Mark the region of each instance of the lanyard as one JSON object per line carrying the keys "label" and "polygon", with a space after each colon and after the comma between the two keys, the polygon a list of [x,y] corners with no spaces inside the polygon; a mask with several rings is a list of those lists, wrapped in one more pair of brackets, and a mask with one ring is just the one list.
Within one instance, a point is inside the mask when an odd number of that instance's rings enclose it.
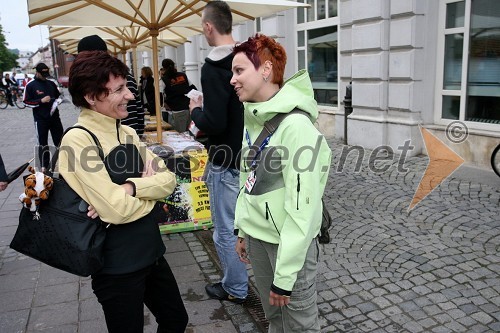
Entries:
{"label": "lanyard", "polygon": [[[250,167],[251,170],[254,170],[257,163],[257,159],[260,154],[262,151],[268,144],[273,133],[270,133],[262,142],[259,147],[254,156]],[[246,130],[245,135],[248,145],[251,149],[252,151],[252,146],[249,135],[248,130]]]}

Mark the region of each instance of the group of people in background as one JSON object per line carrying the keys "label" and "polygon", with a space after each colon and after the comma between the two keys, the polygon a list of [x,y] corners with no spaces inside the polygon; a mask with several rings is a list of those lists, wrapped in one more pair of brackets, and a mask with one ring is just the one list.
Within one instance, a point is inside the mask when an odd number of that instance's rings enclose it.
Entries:
{"label": "group of people in background", "polygon": [[12,106],[14,106],[13,100],[12,89],[16,89],[20,86],[19,85],[15,78],[15,73],[13,73],[13,77],[11,77],[9,73],[4,73],[6,74],[2,76],[0,84],[0,89],[2,89],[6,95],[8,104]]}
{"label": "group of people in background", "polygon": [[7,98],[8,105],[14,106],[13,99],[13,90],[18,90],[21,86],[23,90],[29,82],[33,79],[27,75],[29,74],[24,74],[22,81],[18,82],[16,78],[16,73],[14,72],[12,76],[8,73],[1,75],[0,86],[0,90],[4,91]]}
{"label": "group of people in background", "polygon": [[[314,126],[318,112],[309,75],[304,69],[285,81],[286,51],[275,39],[259,34],[237,44],[232,35],[232,13],[225,1],[209,1],[202,12],[201,23],[206,40],[212,48],[201,70],[202,96],[190,100],[185,95],[192,87],[185,73],[179,72],[171,59],[162,60],[161,81],[163,88],[162,105],[172,111],[187,111],[190,120],[207,135],[208,161],[205,179],[209,191],[214,242],[222,269],[222,281],[208,284],[205,289],[209,297],[241,304],[247,301],[249,286],[246,264],[252,264],[256,285],[271,332],[319,332],[316,281],[319,247],[317,239],[321,225],[322,197],[330,167],[331,151],[324,138]],[[55,100],[59,97],[57,88],[46,80],[48,69],[44,63],[37,64],[35,80],[26,86],[25,103],[32,108],[36,126],[42,166],[48,169],[48,156],[43,151],[50,130],[54,144],[72,147],[75,157],[61,149],[58,165],[59,172],[73,189],[89,204],[88,216],[108,223],[105,253],[105,268],[92,276],[92,288],[103,309],[109,332],[143,332],[143,304],[151,310],[158,324],[158,332],[184,332],[188,323],[188,316],[174,276],[164,256],[165,247],[159,233],[156,217],[160,207],[156,202],[172,193],[176,184],[176,175],[166,168],[164,162],[148,151],[145,157],[139,153],[144,144],[139,138],[144,129],[144,110],[156,116],[153,72],[150,67],[142,67],[139,87],[123,63],[107,53],[106,43],[97,35],[82,38],[78,47],[78,54],[70,70],[68,88],[74,105],[82,109],[77,124],[92,132],[99,140],[105,159],[80,161],[82,151],[95,144],[90,134],[81,130],[73,130],[64,135]],[[262,143],[256,142],[266,123],[278,115],[289,114],[275,132],[269,133]],[[1,161],[0,157],[0,191],[5,188]],[[304,153],[305,147],[314,148],[314,153]]]}
{"label": "group of people in background", "polygon": [[[160,71],[160,80],[159,84],[160,88],[160,105],[164,111],[160,118],[165,121],[173,125],[174,129],[180,132],[184,132],[188,130],[189,120],[189,98],[185,95],[192,89],[197,89],[194,85],[190,83],[186,73],[178,71],[173,60],[168,58],[162,60],[162,67]],[[147,66],[141,68],[140,89],[140,96],[143,102],[144,109],[152,117],[156,116],[157,112],[156,107],[154,78],[152,69]]]}

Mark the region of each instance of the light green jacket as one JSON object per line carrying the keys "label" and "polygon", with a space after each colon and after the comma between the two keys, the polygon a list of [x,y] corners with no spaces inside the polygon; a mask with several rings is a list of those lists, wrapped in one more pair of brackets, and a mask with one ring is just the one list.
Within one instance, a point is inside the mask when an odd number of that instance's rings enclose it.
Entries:
{"label": "light green jacket", "polygon": [[276,268],[273,285],[284,290],[292,291],[298,273],[303,266],[308,248],[311,242],[319,233],[322,215],[322,204],[321,200],[327,180],[332,152],[322,134],[313,125],[319,115],[308,72],[302,70],[286,81],[280,91],[269,100],[261,103],[244,103],[245,128],[253,145],[262,130],[264,122],[279,113],[286,113],[298,108],[308,113],[309,117],[303,114],[293,114],[285,118],[271,138],[268,145],[260,154],[260,159],[255,170],[256,181],[250,192],[244,185],[249,174],[249,169],[246,163],[248,152],[248,143],[244,134],[240,178],[241,188],[237,203],[235,217],[235,225],[241,238],[247,235],[274,244],[279,244]]}

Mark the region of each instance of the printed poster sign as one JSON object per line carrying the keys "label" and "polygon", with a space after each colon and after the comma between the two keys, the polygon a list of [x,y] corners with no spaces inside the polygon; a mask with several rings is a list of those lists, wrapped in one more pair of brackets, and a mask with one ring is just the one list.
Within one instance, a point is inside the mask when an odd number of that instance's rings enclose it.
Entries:
{"label": "printed poster sign", "polygon": [[204,173],[208,157],[206,151],[205,150],[191,152],[187,155],[177,156],[167,159],[166,163],[171,170],[175,170],[178,184],[172,194],[163,200],[163,212],[159,226],[161,233],[172,233],[207,229],[212,227],[208,189],[204,181],[201,180]]}

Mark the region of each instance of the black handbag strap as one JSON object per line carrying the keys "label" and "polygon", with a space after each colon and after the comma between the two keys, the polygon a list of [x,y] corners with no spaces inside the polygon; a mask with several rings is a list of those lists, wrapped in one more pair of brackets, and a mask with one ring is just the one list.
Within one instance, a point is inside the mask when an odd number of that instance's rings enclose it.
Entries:
{"label": "black handbag strap", "polygon": [[[101,145],[98,139],[93,132],[92,132],[86,128],[80,125],[76,125],[66,129],[63,134],[63,137],[68,132],[73,129],[80,129],[85,131],[91,136],[95,143],[98,150],[98,154],[101,160],[104,161],[104,153]],[[53,172],[57,163],[59,155],[59,152],[60,144],[54,155],[51,162],[51,172]],[[60,145],[62,143],[62,139],[61,137],[61,141]]]}
{"label": "black handbag strap", "polygon": [[[294,108],[293,110],[287,113],[280,113],[275,116],[264,123],[264,127],[259,135],[253,144],[249,147],[249,151],[248,156],[256,156],[259,148],[263,142],[268,136],[273,135],[283,120],[288,116],[294,114],[303,114],[307,116],[310,114],[298,108]],[[249,167],[253,163],[248,158],[246,162]]]}

